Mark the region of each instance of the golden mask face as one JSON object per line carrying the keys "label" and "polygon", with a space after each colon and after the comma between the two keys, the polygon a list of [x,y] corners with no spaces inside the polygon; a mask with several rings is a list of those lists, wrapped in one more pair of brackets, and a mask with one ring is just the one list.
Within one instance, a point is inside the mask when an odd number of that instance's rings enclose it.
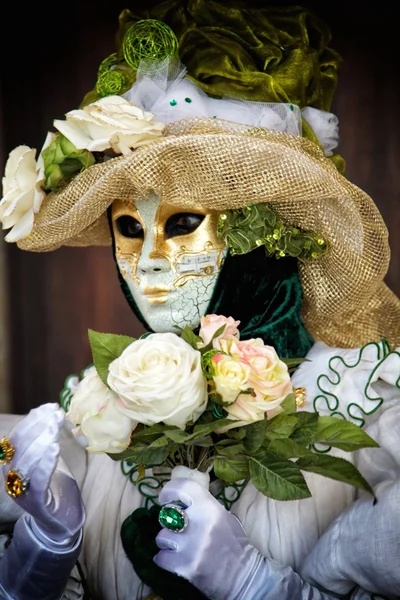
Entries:
{"label": "golden mask face", "polygon": [[[167,204],[159,203],[153,223],[149,225],[146,215],[140,213],[135,204],[117,200],[112,205],[112,220],[116,246],[116,259],[122,259],[128,263],[133,276],[139,284],[141,274],[137,272],[137,265],[145,243],[146,237],[150,235],[152,239],[152,247],[149,253],[150,259],[164,259],[168,261],[175,275],[173,283],[174,287],[181,287],[187,282],[189,278],[207,276],[218,273],[222,264],[225,247],[225,243],[217,235],[217,230],[219,211],[203,210],[192,211]],[[154,202],[153,198],[139,203]]]}
{"label": "golden mask face", "polygon": [[162,203],[156,195],[152,194],[149,198],[135,202],[115,201],[112,207],[112,224],[116,248],[116,259],[122,276],[126,282],[139,309],[151,329],[156,332],[177,331],[186,325],[194,328],[199,325],[201,316],[206,313],[227,250],[223,241],[217,236],[217,228],[219,212],[201,209],[193,211]]}

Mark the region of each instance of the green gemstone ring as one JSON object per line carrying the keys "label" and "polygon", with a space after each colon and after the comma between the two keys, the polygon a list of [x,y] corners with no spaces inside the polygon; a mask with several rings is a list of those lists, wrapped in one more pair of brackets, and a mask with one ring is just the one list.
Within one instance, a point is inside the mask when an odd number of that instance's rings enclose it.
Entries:
{"label": "green gemstone ring", "polygon": [[186,513],[182,506],[174,503],[163,505],[160,511],[158,519],[161,526],[166,528],[176,533],[183,532],[186,528],[188,524],[188,518]]}

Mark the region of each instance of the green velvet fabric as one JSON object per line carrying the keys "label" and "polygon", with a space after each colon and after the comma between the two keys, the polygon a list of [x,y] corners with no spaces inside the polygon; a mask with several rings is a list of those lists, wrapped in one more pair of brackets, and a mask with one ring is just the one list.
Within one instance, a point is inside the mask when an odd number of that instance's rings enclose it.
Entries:
{"label": "green velvet fabric", "polygon": [[123,523],[121,530],[121,536],[123,547],[140,580],[150,587],[154,593],[160,596],[165,600],[206,600],[205,596],[196,588],[185,579],[160,568],[154,563],[153,558],[159,551],[155,539],[161,528],[158,521],[159,507],[154,505],[150,509],[142,508],[136,509]]}
{"label": "green velvet fabric", "polygon": [[207,312],[233,317],[241,322],[239,327],[242,339],[261,337],[266,344],[274,346],[278,354],[283,357],[304,357],[311,347],[313,340],[305,328],[301,315],[302,301],[302,290],[298,275],[297,260],[289,257],[279,259],[267,257],[263,247],[244,255],[228,256],[222,269]]}

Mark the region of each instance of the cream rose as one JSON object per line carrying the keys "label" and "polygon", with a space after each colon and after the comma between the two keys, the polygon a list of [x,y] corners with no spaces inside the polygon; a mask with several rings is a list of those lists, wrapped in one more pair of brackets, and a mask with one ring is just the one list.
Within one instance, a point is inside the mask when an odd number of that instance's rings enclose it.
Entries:
{"label": "cream rose", "polygon": [[[199,334],[205,347],[213,340],[213,347],[216,349],[220,349],[220,340],[226,339],[232,337],[239,339],[239,333],[238,326],[241,321],[236,321],[231,317],[226,317],[221,315],[210,314],[201,317]],[[214,334],[223,326],[225,327],[221,334],[213,339]]]}
{"label": "cream rose", "polygon": [[[40,154],[38,161],[35,160],[36,150],[22,144],[14,149],[10,154],[5,167],[5,174],[2,181],[3,187],[3,197],[0,203],[0,221],[4,229],[12,228],[5,238],[6,242],[15,242],[27,236],[33,230],[34,216],[40,209],[45,193],[41,186],[44,182],[44,165]],[[54,134],[49,133],[41,152],[50,144]]]}
{"label": "cream rose", "polygon": [[91,151],[102,151],[112,148],[116,154],[129,154],[133,148],[148,144],[160,136],[165,126],[163,123],[153,120],[154,114],[142,110],[120,96],[108,96],[86,106],[81,110],[72,110],[66,114],[66,120],[54,120],[54,126],[79,149],[85,149]]}
{"label": "cream rose", "polygon": [[229,404],[234,403],[241,391],[247,390],[249,387],[250,367],[242,361],[223,354],[219,354],[212,357],[214,372],[213,379],[216,387],[216,391],[221,395],[223,402]]}
{"label": "cream rose", "polygon": [[201,370],[201,354],[178,336],[172,333],[154,333],[143,339],[137,340],[127,347],[120,356],[109,365],[108,385],[119,395],[124,405],[118,409],[131,418],[147,425],[161,422],[184,429],[189,420],[196,421],[205,410],[208,398],[207,382]]}
{"label": "cream rose", "polygon": [[71,400],[70,406],[66,416],[67,420],[75,426],[73,432],[77,437],[83,435],[88,442],[87,451],[92,452],[98,452],[117,453],[123,451],[129,444],[132,432],[138,423],[119,410],[120,399],[115,393],[104,385],[97,373],[96,369],[93,367],[80,382]]}

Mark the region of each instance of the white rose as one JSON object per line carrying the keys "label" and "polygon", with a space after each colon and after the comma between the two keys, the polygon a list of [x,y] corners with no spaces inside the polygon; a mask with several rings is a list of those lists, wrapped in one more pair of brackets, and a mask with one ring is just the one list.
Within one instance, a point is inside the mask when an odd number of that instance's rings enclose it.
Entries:
{"label": "white rose", "polygon": [[88,443],[87,450],[93,452],[117,453],[123,451],[129,444],[132,432],[138,424],[119,410],[118,405],[120,401],[117,395],[102,382],[95,368],[93,366],[79,384],[76,391],[71,400],[70,406],[66,416],[67,420],[75,426],[73,433],[77,436],[84,436]]}
{"label": "white rose", "polygon": [[201,368],[201,354],[178,336],[172,333],[156,333],[134,342],[125,349],[119,358],[113,361],[109,366],[108,384],[120,397],[125,407],[119,409],[132,418],[146,425],[150,425],[161,422],[184,429],[189,420],[196,421],[205,410],[208,398],[207,383]]}
{"label": "white rose", "polygon": [[112,148],[116,154],[129,154],[133,148],[148,144],[161,135],[165,125],[153,119],[153,113],[143,111],[120,96],[108,96],[86,106],[81,110],[72,110],[66,114],[66,120],[54,120],[54,126],[79,149],[85,149],[91,151],[102,151]]}
{"label": "white rose", "polygon": [[[22,144],[10,152],[5,169],[5,174],[2,181],[3,187],[3,197],[0,203],[0,221],[5,229],[12,228],[5,238],[6,242],[15,242],[27,236],[33,230],[34,216],[40,209],[45,193],[41,186],[44,182],[44,164],[40,154],[38,161],[35,160],[36,150]],[[54,134],[49,133],[41,152],[51,143]]]}

